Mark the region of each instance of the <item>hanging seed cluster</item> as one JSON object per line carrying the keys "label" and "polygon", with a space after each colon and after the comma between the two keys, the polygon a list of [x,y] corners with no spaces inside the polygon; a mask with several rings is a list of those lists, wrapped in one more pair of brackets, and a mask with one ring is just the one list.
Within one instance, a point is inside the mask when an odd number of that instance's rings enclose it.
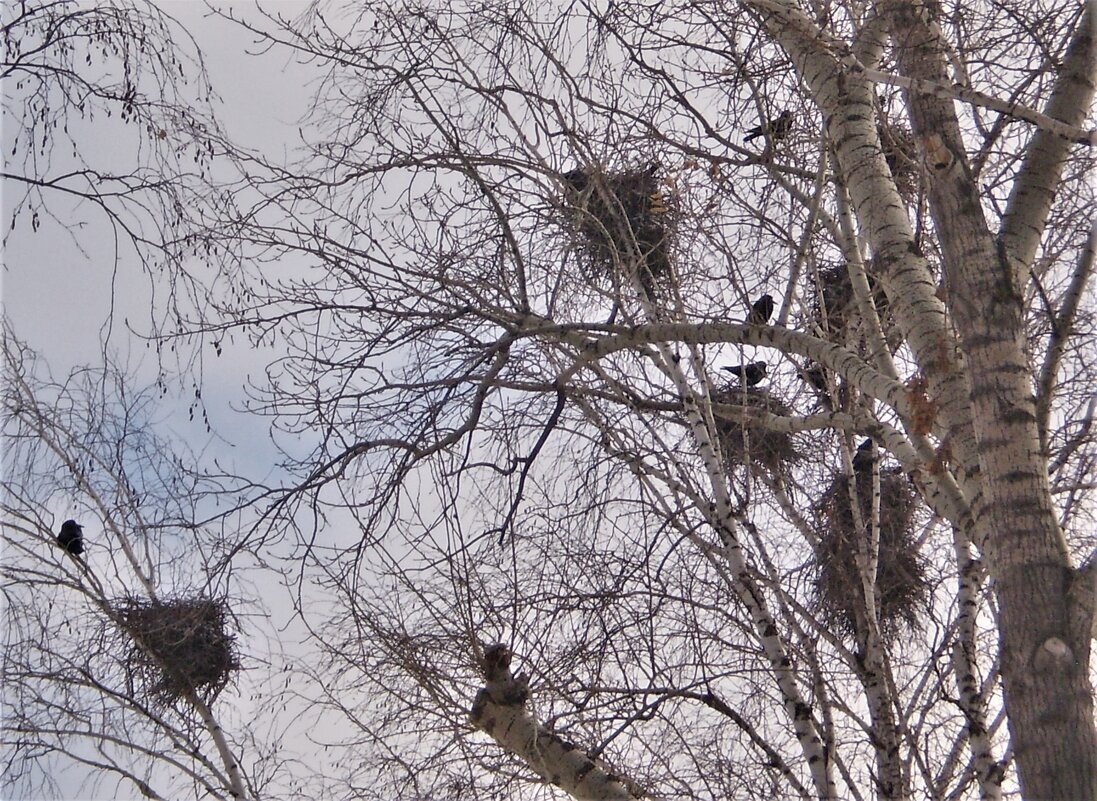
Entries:
{"label": "hanging seed cluster", "polygon": [[169,705],[193,692],[208,698],[218,694],[240,666],[234,648],[234,636],[230,633],[228,609],[223,601],[198,596],[168,600],[127,597],[116,602],[114,609],[118,620],[127,635],[123,662],[132,686],[142,688],[153,700]]}
{"label": "hanging seed cluster", "polygon": [[[736,420],[733,411],[731,417],[717,416],[716,423],[725,462],[732,468],[749,462],[754,466],[763,468],[772,475],[788,478],[791,465],[801,457],[795,447],[792,436],[787,432],[769,430],[761,423],[745,418]],[[717,403],[741,407],[778,416],[791,416],[791,408],[765,388],[757,387],[744,387],[733,381],[712,392],[712,400]]]}
{"label": "hanging seed cluster", "polygon": [[646,293],[652,297],[671,276],[670,255],[675,238],[677,214],[671,197],[661,190],[656,166],[613,172],[602,171],[596,164],[566,172],[564,204],[573,243],[582,254],[588,275],[594,279],[614,275],[627,284],[635,276]]}
{"label": "hanging seed cluster", "polygon": [[[880,471],[879,545],[876,581],[877,613],[884,635],[889,639],[916,626],[919,612],[927,608],[930,589],[913,535],[916,493],[908,478],[897,469]],[[864,610],[864,591],[857,565],[858,543],[869,534],[858,530],[851,505],[848,476],[837,474],[814,509],[818,542],[816,553],[816,600],[825,624],[832,630],[851,637],[857,633],[858,608]],[[857,473],[856,485],[862,521],[869,527],[872,520],[872,474],[868,471]]]}

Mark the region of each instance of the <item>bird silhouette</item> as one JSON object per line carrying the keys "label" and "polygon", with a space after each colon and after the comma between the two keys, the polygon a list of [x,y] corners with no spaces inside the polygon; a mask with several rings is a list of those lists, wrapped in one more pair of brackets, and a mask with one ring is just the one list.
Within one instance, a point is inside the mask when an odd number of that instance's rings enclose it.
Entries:
{"label": "bird silhouette", "polygon": [[575,168],[563,174],[563,178],[571,187],[574,191],[581,192],[588,186],[590,179],[590,175],[588,171],[581,168]]}
{"label": "bird silhouette", "polygon": [[790,111],[784,110],[777,118],[750,129],[744,139],[744,143],[760,137],[767,135],[774,141],[780,141],[786,138],[791,131],[794,121],[794,116]]}
{"label": "bird silhouette", "polygon": [[752,305],[748,318],[748,324],[761,325],[766,323],[770,318],[774,310],[775,305],[773,297],[769,294],[765,294],[756,300]]}
{"label": "bird silhouette", "polygon": [[63,522],[60,532],[57,537],[57,543],[71,555],[78,555],[84,552],[82,526],[73,520],[68,520]]}
{"label": "bird silhouette", "polygon": [[802,375],[803,379],[816,391],[825,395],[829,398],[829,390],[825,374],[821,366],[812,362],[806,362],[804,368]]}
{"label": "bird silhouette", "polygon": [[725,366],[720,369],[728,372],[744,381],[747,386],[754,386],[761,382],[767,373],[767,362],[758,361],[742,365],[730,366]]}
{"label": "bird silhouette", "polygon": [[876,458],[876,454],[873,440],[870,438],[862,442],[858,447],[852,459],[853,470],[858,473],[870,473]]}

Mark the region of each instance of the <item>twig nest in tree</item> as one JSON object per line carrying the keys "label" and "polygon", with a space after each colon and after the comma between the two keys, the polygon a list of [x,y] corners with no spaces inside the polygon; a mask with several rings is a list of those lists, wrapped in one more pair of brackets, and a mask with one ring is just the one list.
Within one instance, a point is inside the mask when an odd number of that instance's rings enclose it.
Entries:
{"label": "twig nest in tree", "polygon": [[903,126],[885,123],[880,123],[878,127],[878,134],[887,164],[893,176],[898,190],[905,202],[911,203],[916,199],[920,188],[921,176],[920,159],[916,141],[911,131]]}
{"label": "twig nest in tree", "polygon": [[670,253],[675,239],[678,214],[673,197],[661,189],[656,166],[612,172],[603,171],[598,165],[589,165],[565,173],[564,207],[567,213],[566,225],[583,258],[588,275],[594,279],[609,275],[629,284],[634,275],[649,297],[671,277]]}
{"label": "twig nest in tree", "polygon": [[228,630],[228,610],[224,601],[197,596],[167,600],[127,597],[116,601],[113,606],[118,622],[127,634],[123,663],[131,683],[143,689],[152,699],[169,705],[193,691],[208,699],[217,695],[240,666],[234,648],[234,637]]}
{"label": "twig nest in tree", "polygon": [[[818,539],[816,558],[817,575],[816,590],[817,603],[827,627],[851,637],[858,632],[858,610],[864,610],[864,590],[857,564],[859,545],[867,550],[872,519],[872,471],[856,473],[857,494],[864,531],[857,528],[850,499],[849,477],[841,473],[835,476],[814,509]],[[897,469],[886,469],[880,473],[879,544],[876,577],[877,614],[884,637],[892,640],[899,632],[916,626],[919,613],[927,607],[930,589],[913,535],[916,494],[910,480]]]}
{"label": "twig nest in tree", "polygon": [[[849,273],[844,263],[820,268],[814,294],[814,316],[820,325],[825,324],[829,331],[839,331],[845,329],[850,321],[858,317],[857,306]],[[893,353],[901,341],[890,317],[888,300],[882,288],[870,274],[868,279],[872,300]]]}
{"label": "twig nest in tree", "polygon": [[[790,433],[768,429],[762,422],[751,419],[748,414],[737,420],[733,412],[731,417],[717,415],[716,422],[724,458],[729,467],[750,463],[765,470],[775,476],[788,477],[790,466],[800,458]],[[790,407],[763,387],[744,387],[735,382],[730,382],[723,387],[715,390],[711,396],[714,402],[731,406],[746,407],[747,412],[757,412],[780,416],[788,416],[792,413]]]}

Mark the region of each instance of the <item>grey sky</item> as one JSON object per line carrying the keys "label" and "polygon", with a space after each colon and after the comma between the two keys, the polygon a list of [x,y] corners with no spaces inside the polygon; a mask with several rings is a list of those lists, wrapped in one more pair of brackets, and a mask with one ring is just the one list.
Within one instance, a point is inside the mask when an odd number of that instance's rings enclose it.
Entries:
{"label": "grey sky", "polygon": [[[150,286],[131,248],[124,241],[119,247],[107,219],[96,210],[48,197],[56,219],[44,218],[37,232],[23,218],[11,234],[5,248],[2,293],[5,312],[18,335],[43,356],[56,377],[77,366],[101,364],[105,351],[144,382],[153,379],[157,366],[154,352],[127,331],[127,323],[140,333],[149,333]],[[232,139],[275,160],[292,158],[292,149],[299,143],[298,124],[307,107],[309,70],[283,54],[259,53],[245,29],[216,15],[201,0],[160,0],[159,5],[190,31],[202,51],[215,93],[214,109]],[[265,423],[233,414],[229,407],[242,401],[242,381],[261,370],[270,354],[251,353],[246,343],[238,339],[225,345],[223,358],[205,358],[202,391],[214,430],[231,441],[244,424],[251,442]],[[106,162],[126,165],[126,131],[117,121],[100,118],[92,123],[72,119],[71,128],[87,160],[94,164]],[[189,439],[206,437],[202,420],[189,421],[185,395],[170,424],[177,434]],[[302,1],[263,3],[273,13],[292,17],[306,6]],[[217,3],[219,7],[245,18],[257,16],[254,3]],[[9,122],[3,129],[3,152],[9,155],[13,130]],[[5,216],[9,216],[13,189],[4,188]],[[75,219],[85,223],[77,232],[65,229]],[[63,153],[55,156],[55,167],[64,167]]]}
{"label": "grey sky", "polygon": [[[139,333],[149,333],[150,282],[129,244],[118,245],[107,218],[96,209],[48,196],[54,219],[45,216],[36,232],[24,216],[9,237],[3,254],[2,291],[3,310],[17,336],[40,354],[58,380],[79,366],[102,367],[105,354],[134,374],[137,386],[153,380],[159,365],[154,351],[127,330],[127,322]],[[158,4],[189,30],[202,52],[215,93],[214,110],[232,140],[276,160],[289,157],[299,140],[298,124],[307,107],[309,70],[283,55],[249,53],[253,37],[236,24],[214,15],[200,0],[159,0]],[[208,433],[200,414],[191,419],[187,409],[193,396],[183,385],[177,397],[167,396],[158,416],[159,433],[183,440],[195,453],[258,479],[267,478],[275,450],[265,432],[269,421],[234,411],[244,400],[243,385],[250,375],[259,380],[271,353],[252,351],[246,340],[225,344],[221,359],[207,352],[202,373],[202,396],[214,434]],[[261,639],[242,646],[253,672],[242,677],[233,722],[259,718],[246,696],[265,680],[264,649],[270,647],[268,625],[281,625],[291,614],[289,594],[275,592],[277,576],[257,580],[253,572],[234,591],[260,596],[272,618],[246,620],[247,631]],[[117,164],[123,172],[130,157],[123,124],[100,117],[94,122],[70,120],[72,132],[88,162]],[[87,767],[72,765],[54,778],[65,798],[87,798]],[[93,542],[104,537],[100,521],[81,515],[91,547],[88,556],[109,561],[108,554]],[[97,797],[135,797],[131,784],[106,780]],[[304,1],[263,3],[272,12],[291,17],[303,10]],[[217,3],[240,16],[255,16],[255,3]],[[14,129],[8,120],[2,130],[4,157],[11,155]],[[291,629],[278,636],[281,644],[293,650],[299,630]],[[10,219],[13,187],[3,187],[3,217]],[[59,520],[77,513],[72,506],[48,510]],[[64,169],[65,154],[57,153],[51,168]],[[69,230],[76,219],[84,224],[77,230]],[[251,614],[245,601],[241,606],[245,615]],[[102,575],[111,578],[109,566]]]}

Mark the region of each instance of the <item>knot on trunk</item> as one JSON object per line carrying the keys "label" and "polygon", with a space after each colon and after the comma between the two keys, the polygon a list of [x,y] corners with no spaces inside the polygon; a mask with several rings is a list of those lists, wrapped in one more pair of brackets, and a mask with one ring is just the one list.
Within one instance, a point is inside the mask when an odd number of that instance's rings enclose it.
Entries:
{"label": "knot on trunk", "polygon": [[1037,650],[1033,662],[1035,670],[1042,673],[1049,672],[1061,672],[1071,669],[1074,665],[1076,660],[1072,649],[1060,637],[1052,636],[1046,639]]}
{"label": "knot on trunk", "polygon": [[481,720],[488,705],[493,704],[501,706],[522,706],[529,697],[528,677],[523,674],[514,677],[510,671],[511,652],[505,644],[497,643],[486,648],[481,663],[481,669],[486,684],[477,694],[471,712],[473,722],[477,723]]}

